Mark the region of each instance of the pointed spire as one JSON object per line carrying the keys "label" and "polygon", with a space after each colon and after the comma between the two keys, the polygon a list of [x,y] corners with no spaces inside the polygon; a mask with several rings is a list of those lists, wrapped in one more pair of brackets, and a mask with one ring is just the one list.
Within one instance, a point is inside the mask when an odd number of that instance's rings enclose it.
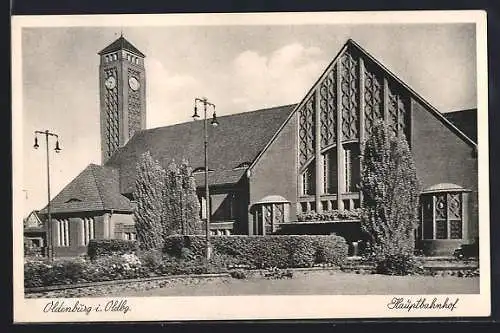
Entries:
{"label": "pointed spire", "polygon": [[[124,49],[129,51],[139,56],[144,57],[146,56],[127,40],[123,36],[123,30],[121,30],[120,33],[120,37],[110,44],[105,48],[99,52],[97,53],[100,55],[107,53],[113,52]],[[117,32],[115,32],[115,37],[117,34]]]}

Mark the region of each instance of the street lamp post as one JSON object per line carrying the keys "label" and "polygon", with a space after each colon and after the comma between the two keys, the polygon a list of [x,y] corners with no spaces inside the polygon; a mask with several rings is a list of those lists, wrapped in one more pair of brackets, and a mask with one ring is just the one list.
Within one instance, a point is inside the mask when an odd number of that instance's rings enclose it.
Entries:
{"label": "street lamp post", "polygon": [[56,141],[55,152],[58,153],[62,150],[59,145],[58,135],[45,130],[46,131],[35,131],[35,139],[34,148],[38,149],[39,147],[37,134],[45,135],[46,140],[46,153],[47,175],[47,197],[48,201],[47,210],[48,215],[47,226],[47,254],[49,261],[53,261],[53,244],[52,229],[50,195],[50,168],[49,149],[49,145],[48,141],[50,136],[55,137]]}
{"label": "street lamp post", "polygon": [[206,216],[205,232],[206,234],[206,258],[210,259],[211,255],[210,236],[210,232],[209,228],[210,224],[210,201],[208,179],[208,139],[207,116],[207,107],[210,106],[213,108],[213,116],[211,121],[211,125],[215,127],[218,123],[215,110],[215,105],[209,102],[206,97],[201,98],[195,98],[194,103],[194,110],[193,119],[196,120],[200,117],[197,112],[197,106],[199,102],[203,105],[204,115],[204,160],[205,176],[205,180]]}

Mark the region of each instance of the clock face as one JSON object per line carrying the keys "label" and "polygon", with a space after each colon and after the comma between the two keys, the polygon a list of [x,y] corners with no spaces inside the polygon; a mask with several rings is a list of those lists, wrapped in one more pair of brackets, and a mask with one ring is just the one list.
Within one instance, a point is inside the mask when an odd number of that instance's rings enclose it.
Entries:
{"label": "clock face", "polygon": [[111,76],[106,79],[105,84],[106,88],[111,89],[113,89],[116,85],[116,81],[115,77]]}
{"label": "clock face", "polygon": [[131,89],[135,91],[139,89],[140,85],[139,81],[134,77],[133,76],[129,78],[129,85]]}

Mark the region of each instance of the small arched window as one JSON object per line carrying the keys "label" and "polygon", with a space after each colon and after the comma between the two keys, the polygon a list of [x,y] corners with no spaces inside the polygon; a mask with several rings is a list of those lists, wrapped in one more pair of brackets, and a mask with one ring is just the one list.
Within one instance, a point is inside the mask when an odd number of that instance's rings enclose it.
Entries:
{"label": "small arched window", "polygon": [[254,234],[259,235],[267,235],[272,234],[277,231],[280,225],[289,221],[289,216],[290,202],[283,197],[278,195],[269,195],[258,201],[252,206],[254,225]]}
{"label": "small arched window", "polygon": [[468,197],[469,191],[457,185],[449,183],[441,183],[427,188],[422,192],[421,199],[421,216],[420,237],[425,240],[446,239],[462,239],[466,238],[467,211]]}

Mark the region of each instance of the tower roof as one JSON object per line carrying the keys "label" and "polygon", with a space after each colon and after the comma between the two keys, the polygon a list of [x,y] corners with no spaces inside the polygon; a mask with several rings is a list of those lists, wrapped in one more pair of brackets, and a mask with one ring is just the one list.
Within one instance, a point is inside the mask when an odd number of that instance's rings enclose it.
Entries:
{"label": "tower roof", "polygon": [[116,40],[102,50],[98,53],[100,55],[117,51],[122,50],[126,50],[135,54],[142,57],[146,56],[140,51],[126,39],[122,35]]}

